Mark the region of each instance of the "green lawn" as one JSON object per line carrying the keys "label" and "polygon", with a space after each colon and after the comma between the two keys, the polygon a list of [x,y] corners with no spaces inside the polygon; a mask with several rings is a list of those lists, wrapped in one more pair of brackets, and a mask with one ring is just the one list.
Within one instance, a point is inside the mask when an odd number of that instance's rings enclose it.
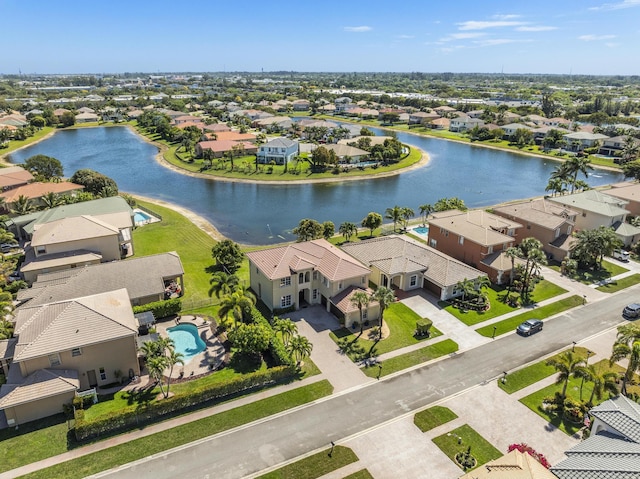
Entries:
{"label": "green lawn", "polygon": [[[568,277],[588,285],[601,281],[628,271],[626,268],[620,266],[604,260],[602,264],[603,269],[589,270],[578,270],[576,274]],[[560,265],[556,263],[548,266],[557,271],[560,271]]]}
{"label": "green lawn", "polygon": [[[507,375],[506,381],[504,383],[500,380],[497,381],[499,387],[509,394],[511,394],[554,374],[556,372],[554,367],[546,365],[546,360],[532,364]],[[575,347],[574,350],[576,356],[586,357],[587,349],[582,347]],[[552,357],[556,358],[565,352],[565,351]]]}
{"label": "green lawn", "polygon": [[[55,127],[44,127],[38,131],[31,137],[24,140],[11,140],[6,148],[0,148],[0,155],[5,156],[18,149],[28,145],[34,143],[43,138],[47,135],[57,130]],[[9,161],[5,158],[2,158],[6,161]]]}
{"label": "green lawn", "polygon": [[431,334],[429,338],[418,338],[414,335],[417,320],[422,318],[401,302],[394,302],[384,312],[385,321],[391,331],[388,337],[378,342],[374,339],[370,339],[366,332],[354,343],[355,338],[359,335],[359,330],[353,331],[343,328],[330,333],[331,338],[338,344],[353,343],[346,353],[353,361],[358,361],[361,357],[363,352],[370,356],[374,356],[415,344],[428,339],[440,336],[442,333],[434,327],[431,328]]}
{"label": "green lawn", "polygon": [[333,452],[329,455],[331,448],[310,456],[271,472],[258,477],[258,479],[315,479],[350,464],[358,461],[358,458],[350,448],[338,445],[333,448]]}
{"label": "green lawn", "polygon": [[[490,309],[484,312],[468,311],[463,312],[447,302],[442,302],[438,303],[448,312],[460,320],[468,326],[471,326],[516,310],[519,308],[514,308],[502,301],[508,291],[505,287],[495,285],[484,290],[489,299],[490,305]],[[537,284],[531,296],[533,302],[536,303],[567,292],[566,290],[544,279]]]}
{"label": "green lawn", "polygon": [[363,368],[363,372],[370,377],[381,377],[439,357],[444,355],[453,353],[458,350],[458,344],[449,338],[429,346],[382,361],[382,369],[377,365]]}
{"label": "green lawn", "polygon": [[367,469],[364,469],[344,477],[343,479],[375,479]]}
{"label": "green lawn", "polygon": [[414,423],[423,433],[453,420],[458,417],[454,412],[447,408],[442,406],[433,406],[433,407],[415,414],[414,417]]}
{"label": "green lawn", "polygon": [[466,451],[469,446],[471,446],[471,455],[475,457],[477,461],[477,467],[503,456],[502,452],[498,450],[467,424],[466,424],[450,432],[434,438],[433,441],[440,449],[444,453],[455,463],[455,455],[459,452]]}
{"label": "green lawn", "polygon": [[494,327],[496,328],[495,332],[496,336],[509,332],[514,331],[519,324],[528,319],[544,319],[583,304],[584,299],[578,295],[574,295],[541,307],[536,308],[512,317],[477,329],[476,332],[486,337],[492,337],[494,331]]}
{"label": "green lawn", "polygon": [[605,285],[595,288],[599,291],[607,293],[613,293],[634,285],[640,283],[640,274],[637,273],[632,275],[619,279]]}
{"label": "green lawn", "polygon": [[[251,422],[321,398],[331,394],[333,389],[328,381],[324,380],[319,382],[270,397],[206,418],[178,426],[167,431],[161,432],[93,453],[23,476],[32,479],[38,478],[47,479],[67,479],[80,478],[133,461]],[[2,466],[6,471],[34,461],[34,450],[47,438],[42,438],[26,452],[27,462],[17,462],[8,463],[3,455]]]}

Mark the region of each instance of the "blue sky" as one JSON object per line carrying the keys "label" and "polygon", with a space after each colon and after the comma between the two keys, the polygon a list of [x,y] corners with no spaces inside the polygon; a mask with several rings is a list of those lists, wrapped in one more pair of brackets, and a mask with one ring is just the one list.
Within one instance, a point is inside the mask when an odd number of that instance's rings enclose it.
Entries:
{"label": "blue sky", "polygon": [[475,72],[609,74],[640,75],[640,0],[542,0],[522,2],[495,1],[361,0],[280,1],[271,0],[231,2],[215,0],[165,1],[130,0],[74,1],[0,0],[4,47],[0,56],[0,73],[65,73],[217,71],[324,71]]}

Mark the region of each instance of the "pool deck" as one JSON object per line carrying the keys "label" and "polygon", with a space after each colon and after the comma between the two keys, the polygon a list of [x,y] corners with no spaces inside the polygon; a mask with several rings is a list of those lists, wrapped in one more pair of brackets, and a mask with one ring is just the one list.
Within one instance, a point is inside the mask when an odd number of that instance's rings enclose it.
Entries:
{"label": "pool deck", "polygon": [[[160,222],[161,220],[150,213],[146,211],[142,210],[138,208],[134,208],[133,210],[134,214],[134,222],[136,227],[141,226],[152,223]],[[135,214],[138,213],[147,217],[149,217],[150,218],[142,221],[135,221]]]}
{"label": "pool deck", "polygon": [[[164,337],[168,337],[167,329],[175,326],[178,324],[192,324],[197,327],[200,338],[204,341],[207,346],[205,350],[192,357],[190,361],[184,365],[178,364],[174,366],[171,378],[176,379],[202,376],[220,367],[225,357],[226,351],[223,345],[216,336],[211,329],[211,324],[205,321],[203,317],[192,315],[185,315],[175,319],[158,322],[156,325],[156,329],[159,334]],[[168,368],[165,372],[165,376],[169,375]]]}

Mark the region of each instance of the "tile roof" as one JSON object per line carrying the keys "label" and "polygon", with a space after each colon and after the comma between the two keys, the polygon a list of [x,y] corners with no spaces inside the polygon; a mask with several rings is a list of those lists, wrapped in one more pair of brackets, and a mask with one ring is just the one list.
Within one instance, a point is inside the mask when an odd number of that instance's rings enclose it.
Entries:
{"label": "tile roof", "polygon": [[555,475],[547,469],[528,453],[523,453],[517,450],[514,450],[497,459],[489,462],[482,466],[460,477],[459,479],[556,479]]}
{"label": "tile roof", "polygon": [[157,295],[163,295],[165,290],[164,279],[171,279],[184,274],[183,266],[177,253],[171,252],[155,255],[133,258],[127,260],[104,263],[38,275],[38,280],[29,288],[20,291],[17,297],[19,301],[28,302],[25,306],[31,306],[72,299],[76,297],[87,296],[122,288],[126,289],[131,300]]}
{"label": "tile roof", "polygon": [[84,189],[84,186],[73,183],[71,182],[63,181],[58,183],[52,182],[34,182],[27,184],[2,192],[0,196],[4,197],[6,203],[14,203],[21,195],[31,199],[41,198],[48,193],[54,193],[58,195],[70,192]]}
{"label": "tile roof", "polygon": [[635,182],[633,183],[623,183],[612,185],[614,187],[606,191],[606,194],[625,200],[629,201],[633,201],[640,202],[640,183]]}
{"label": "tile roof", "polygon": [[583,192],[562,196],[548,198],[549,201],[567,206],[573,208],[577,208],[610,217],[622,215],[629,213],[624,207],[628,202],[622,199],[614,197],[596,190],[588,190]]}
{"label": "tile roof", "polygon": [[231,151],[233,147],[240,144],[243,145],[246,150],[256,149],[257,147],[252,143],[244,141],[228,140],[210,140],[197,143],[202,150],[210,150],[214,152],[222,152]]}
{"label": "tile roof", "polygon": [[567,222],[574,224],[567,219],[570,216],[578,216],[578,212],[567,207],[552,203],[544,199],[536,199],[496,207],[492,208],[495,213],[501,216],[506,216],[516,218],[520,221],[539,225],[548,229],[554,230]]}
{"label": "tile roof", "polygon": [[617,397],[604,402],[597,406],[591,409],[590,414],[601,420],[632,441],[640,443],[640,405],[630,400],[623,396],[617,396]]}
{"label": "tile roof", "polygon": [[[331,298],[331,301],[342,313],[347,314],[355,311],[359,311],[357,305],[352,302],[351,299],[356,291],[363,291],[370,297],[374,292],[369,288],[364,289],[356,286],[351,286]],[[378,302],[370,299],[369,306],[373,306],[378,304]]]}
{"label": "tile roof", "polygon": [[369,155],[369,152],[358,148],[347,145],[341,144],[325,144],[324,147],[328,150],[334,151],[337,157],[354,156],[365,156]]}
{"label": "tile roof", "polygon": [[0,409],[3,409],[62,394],[73,392],[79,389],[80,385],[77,370],[66,370],[40,369],[28,376],[22,384],[5,384],[0,389]]}
{"label": "tile roof", "polygon": [[273,139],[262,145],[259,147],[262,149],[266,147],[288,148],[298,144],[298,142],[283,137],[279,137]]}
{"label": "tile roof", "polygon": [[494,215],[483,210],[471,210],[464,212],[457,210],[450,210],[448,211],[433,213],[430,221],[430,225],[450,231],[478,244],[486,246],[513,242],[514,238],[500,232],[500,230],[511,229],[522,227],[521,224],[498,215]]}
{"label": "tile roof", "polygon": [[422,272],[425,278],[433,283],[443,287],[454,285],[465,279],[475,279],[486,274],[469,266],[417,241],[401,236],[391,235],[353,243],[344,244],[341,249],[366,264],[375,266],[386,274]]}
{"label": "tile roof", "polygon": [[15,346],[17,342],[17,338],[11,338],[9,339],[0,340],[0,359],[9,359],[13,358],[15,350]]}
{"label": "tile roof", "polygon": [[18,166],[12,166],[4,168],[0,168],[0,189],[26,184],[34,179],[33,175],[28,171]]}
{"label": "tile roof", "polygon": [[314,268],[331,281],[337,281],[369,274],[369,269],[361,263],[324,239],[310,241],[257,251],[247,253],[247,257],[271,280],[288,277],[300,269]]}
{"label": "tile roof", "polygon": [[90,238],[113,236],[119,235],[119,229],[91,216],[76,216],[78,217],[65,218],[58,220],[35,226],[31,242],[32,247],[70,242]]}
{"label": "tile roof", "polygon": [[33,254],[28,254],[27,258],[20,268],[20,271],[25,272],[36,271],[63,266],[103,260],[101,254],[85,250],[73,250],[75,251],[65,252],[43,255],[37,257]]}

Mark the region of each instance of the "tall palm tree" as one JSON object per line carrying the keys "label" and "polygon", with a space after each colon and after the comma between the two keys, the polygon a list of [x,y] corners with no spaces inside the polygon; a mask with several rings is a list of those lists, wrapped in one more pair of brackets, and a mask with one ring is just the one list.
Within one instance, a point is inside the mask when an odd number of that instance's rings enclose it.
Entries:
{"label": "tall palm tree", "polygon": [[[587,404],[593,404],[594,397],[599,400],[600,400],[605,392],[608,392],[614,396],[618,394],[618,390],[616,382],[618,376],[615,372],[606,370],[595,365],[587,365],[578,369],[576,374],[589,382],[593,383],[593,388]],[[582,394],[580,398],[582,400]]]}
{"label": "tall palm tree", "polygon": [[432,204],[424,204],[419,206],[419,210],[421,215],[422,215],[423,221],[423,225],[425,225],[427,221],[428,217],[434,210],[434,209]]}
{"label": "tall palm tree", "polygon": [[563,387],[561,395],[563,399],[566,398],[566,392],[568,385],[569,379],[574,376],[579,367],[584,366],[584,361],[581,357],[574,355],[572,351],[567,351],[559,356],[558,358],[551,358],[546,361],[546,364],[554,367],[559,374],[555,384],[563,384]]}
{"label": "tall palm tree", "polygon": [[153,380],[157,382],[160,388],[162,394],[167,397],[164,390],[163,385],[163,381],[164,371],[168,365],[168,358],[163,355],[158,356],[153,356],[149,357],[145,360],[147,368],[149,375]]}
{"label": "tall palm tree", "polygon": [[640,370],[640,328],[633,324],[630,324],[619,327],[616,341],[614,344],[612,354],[609,361],[611,365],[623,359],[628,359],[628,365],[623,377],[621,392],[625,396],[627,392],[626,386],[628,381],[632,379],[634,374]]}
{"label": "tall palm tree", "polygon": [[514,285],[513,284],[514,279],[515,275],[515,259],[520,256],[519,255],[519,249],[516,247],[510,247],[505,250],[505,256],[511,260],[510,282],[510,286]]}
{"label": "tall palm tree", "polygon": [[400,210],[402,210],[401,217],[404,229],[406,230],[408,223],[409,219],[413,218],[415,215],[414,210],[408,207],[404,207]]}
{"label": "tall palm tree", "polygon": [[387,308],[387,307],[395,302],[396,298],[395,294],[393,290],[385,286],[381,286],[376,289],[371,298],[379,303],[380,307],[380,319],[379,336],[378,340],[382,339],[382,329],[384,316],[384,312]]}
{"label": "tall palm tree", "polygon": [[210,288],[207,294],[211,297],[214,293],[219,300],[221,294],[223,295],[227,295],[233,292],[240,284],[240,279],[234,274],[228,274],[223,271],[218,271],[213,274],[210,280]]}
{"label": "tall palm tree", "polygon": [[539,274],[541,266],[547,264],[546,256],[542,250],[542,244],[538,239],[531,237],[522,240],[518,248],[520,252],[519,257],[525,261],[524,272],[522,280],[522,284],[521,297],[525,300],[529,300],[530,284],[531,280],[535,275]]}
{"label": "tall palm tree", "polygon": [[275,332],[279,332],[286,348],[293,337],[294,337],[297,332],[297,327],[295,323],[291,320],[287,319],[274,318],[273,329]]}
{"label": "tall palm tree", "polygon": [[360,326],[360,335],[364,334],[363,333],[363,307],[365,308],[369,305],[370,297],[364,290],[360,290],[353,293],[350,300],[352,304],[356,306],[359,310]]}
{"label": "tall palm tree", "polygon": [[357,227],[355,223],[349,222],[345,222],[340,224],[339,229],[339,234],[340,232],[348,243],[349,241],[351,236],[353,236],[357,234]]}
{"label": "tall palm tree", "polygon": [[631,136],[627,136],[625,140],[621,154],[621,163],[624,164],[629,162],[634,161],[639,158],[640,152],[640,142],[635,138]]}
{"label": "tall palm tree", "polygon": [[586,157],[581,157],[575,156],[565,162],[567,164],[568,172],[572,175],[571,192],[573,194],[577,180],[577,178],[579,173],[583,173],[586,179],[589,177],[589,171],[593,170],[590,159]]}
{"label": "tall palm tree", "polygon": [[396,231],[397,223],[401,222],[403,218],[403,208],[397,205],[392,208],[387,208],[385,212],[385,218],[393,221],[394,228],[394,232]]}
{"label": "tall palm tree", "polygon": [[297,366],[300,366],[301,362],[312,353],[313,345],[306,337],[298,335],[294,335],[288,345],[287,349],[290,354],[295,361]]}
{"label": "tall palm tree", "polygon": [[224,320],[231,316],[232,316],[234,323],[234,327],[237,327],[238,323],[244,320],[245,315],[248,315],[251,309],[256,303],[256,298],[252,293],[240,285],[235,291],[223,297],[218,313],[219,318]]}
{"label": "tall palm tree", "polygon": [[176,364],[180,364],[184,365],[184,357],[182,353],[176,352],[172,345],[167,352],[166,356],[166,362],[169,369],[169,373],[167,377],[167,385],[166,392],[164,396],[166,399],[169,395],[171,379],[171,376],[173,372],[173,369]]}

